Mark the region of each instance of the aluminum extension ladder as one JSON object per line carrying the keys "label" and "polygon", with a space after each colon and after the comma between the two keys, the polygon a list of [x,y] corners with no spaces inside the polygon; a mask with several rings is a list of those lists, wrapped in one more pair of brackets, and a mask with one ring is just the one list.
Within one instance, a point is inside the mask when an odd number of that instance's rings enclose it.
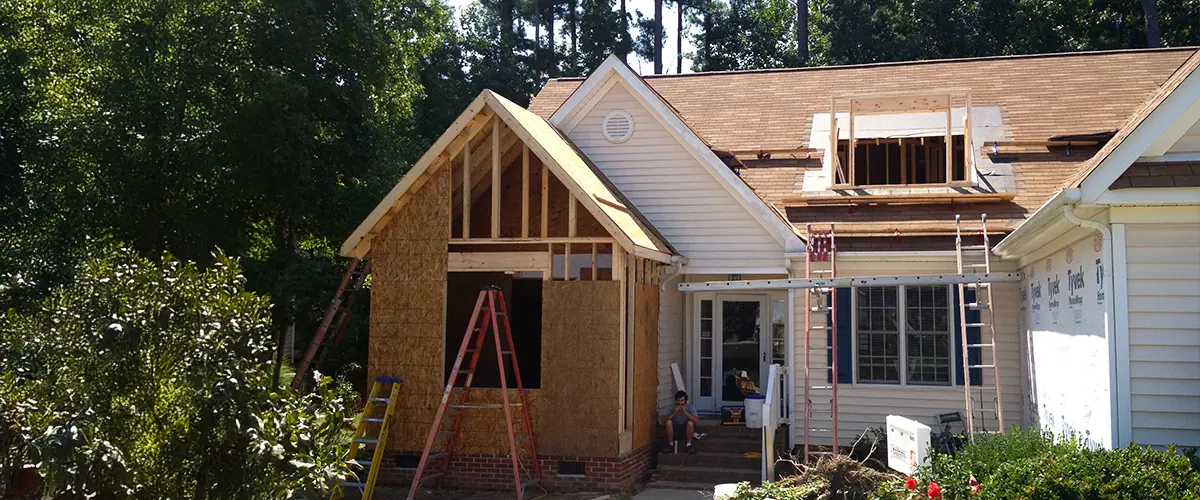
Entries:
{"label": "aluminum extension ladder", "polygon": [[[1000,432],[1004,430],[1003,402],[997,349],[992,283],[957,284],[959,309],[958,314],[962,334],[962,375],[967,432],[970,440],[973,441],[975,430],[974,418],[977,410],[983,419],[986,412],[995,413]],[[968,270],[975,272],[991,273],[990,264],[991,251],[987,226],[987,215],[983,213],[978,231],[980,245],[963,246],[963,229],[960,216],[956,215],[956,254],[958,273],[963,274]],[[992,380],[994,384],[993,388],[979,387],[980,395],[979,406],[975,408],[970,377],[970,369],[993,369]],[[970,349],[986,349],[991,351],[991,364],[984,364],[981,350],[979,363],[971,364]],[[967,323],[967,309],[987,312],[987,321]],[[994,409],[984,407],[983,393],[985,389],[994,391]],[[969,329],[977,329],[981,335],[978,343],[968,343]],[[975,290],[975,300],[971,304],[966,301],[966,292],[968,288]],[[989,334],[986,340],[983,335],[985,331]],[[985,315],[980,314],[981,321]]]}
{"label": "aluminum extension ladder", "polygon": [[[374,492],[374,488],[386,446],[387,437],[399,394],[401,380],[396,378],[376,378],[373,384],[361,417],[353,434],[347,456],[348,461],[355,470],[356,480],[343,482],[333,493],[330,498],[334,500],[341,498],[344,493],[344,488],[358,488],[362,494],[362,500],[370,500]],[[367,448],[373,448],[370,460],[358,459],[358,453]],[[378,423],[378,434],[373,438],[367,437],[368,427]],[[385,385],[391,385],[388,397],[381,397]],[[383,417],[374,416],[379,408],[386,408]],[[368,473],[365,479],[359,475],[364,471]]]}
{"label": "aluminum extension ladder", "polygon": [[[427,439],[407,497],[412,500],[423,482],[433,480],[439,488],[444,480],[460,435],[463,412],[470,409],[503,409],[506,421],[509,448],[517,500],[523,500],[527,489],[540,481],[541,471],[534,444],[525,391],[522,384],[504,297],[499,287],[488,285],[481,290],[452,369]],[[470,403],[470,391],[484,342],[489,330],[494,340],[502,396],[500,403]],[[514,407],[518,407],[523,421],[523,433],[519,436],[514,433]],[[506,374],[510,365],[516,384],[516,393],[511,395]],[[426,476],[425,469],[435,461],[441,469]],[[433,449],[437,441],[443,441],[442,451],[434,453]],[[448,429],[442,430],[443,421],[448,418],[452,422]],[[464,358],[470,354],[467,367],[462,369]],[[466,375],[461,387],[457,385],[461,375]],[[523,480],[523,472],[531,476]],[[527,452],[525,457],[520,456],[522,451]]]}
{"label": "aluminum extension ladder", "polygon": [[[838,454],[838,439],[837,314],[837,294],[835,288],[807,288],[805,293],[804,376],[804,462],[809,460],[812,432],[830,432],[832,437],[832,454]],[[814,232],[810,223],[806,228],[807,241],[805,271],[805,279],[831,279],[837,277],[835,232],[833,226],[826,232]],[[831,391],[828,409],[831,424],[830,428],[814,428],[812,423],[814,407],[811,393],[815,390],[820,391],[827,390]],[[829,340],[826,345],[817,348],[830,360],[828,366],[812,366],[811,336],[816,331],[825,331]],[[818,327],[813,321],[813,314],[828,316],[829,320]],[[820,385],[813,385],[813,370],[819,371]]]}
{"label": "aluminum extension ladder", "polygon": [[[370,271],[370,263],[355,258],[351,262],[330,304],[327,308],[317,329],[301,361],[297,366],[291,385],[293,391],[302,391],[309,370],[320,365],[327,357],[332,347],[341,341],[358,293],[363,290],[366,278]],[[328,341],[326,336],[332,326],[334,334]]]}

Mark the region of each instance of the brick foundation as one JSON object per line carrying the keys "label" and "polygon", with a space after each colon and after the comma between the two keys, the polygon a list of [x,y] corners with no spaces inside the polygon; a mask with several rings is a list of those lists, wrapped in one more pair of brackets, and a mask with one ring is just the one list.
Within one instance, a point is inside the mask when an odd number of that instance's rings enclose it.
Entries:
{"label": "brick foundation", "polygon": [[[645,481],[653,452],[653,445],[649,445],[617,458],[557,456],[539,456],[542,473],[542,484],[548,491],[630,491],[635,485]],[[453,458],[445,484],[445,488],[460,489],[504,490],[513,488],[511,462],[508,455],[458,454]],[[415,469],[392,467],[398,454],[390,454],[380,472],[379,481],[381,485],[395,486],[408,485]],[[557,474],[559,461],[584,462],[584,475],[578,476]]]}

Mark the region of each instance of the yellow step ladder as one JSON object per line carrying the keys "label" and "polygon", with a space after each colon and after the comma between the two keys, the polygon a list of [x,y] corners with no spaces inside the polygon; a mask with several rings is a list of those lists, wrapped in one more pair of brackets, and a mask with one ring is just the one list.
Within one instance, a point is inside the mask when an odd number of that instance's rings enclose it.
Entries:
{"label": "yellow step ladder", "polygon": [[[352,438],[346,458],[355,470],[356,481],[343,481],[330,496],[331,500],[336,500],[342,497],[345,488],[357,488],[362,492],[362,500],[371,500],[386,447],[386,442],[391,421],[399,395],[401,380],[397,378],[380,377],[375,379],[361,417]],[[368,424],[378,424],[378,433],[375,438],[367,438]],[[359,452],[373,447],[370,460],[362,460],[358,458]],[[387,383],[391,385],[389,396],[385,398],[381,396]],[[386,408],[383,417],[374,416],[380,408]],[[368,471],[366,479],[362,482],[361,471]]]}

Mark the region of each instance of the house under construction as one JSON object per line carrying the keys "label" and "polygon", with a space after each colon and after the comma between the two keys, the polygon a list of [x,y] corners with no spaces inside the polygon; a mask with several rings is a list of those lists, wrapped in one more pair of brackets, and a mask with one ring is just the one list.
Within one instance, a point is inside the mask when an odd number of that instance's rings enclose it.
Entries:
{"label": "house under construction", "polygon": [[[626,489],[643,480],[656,460],[660,430],[655,417],[674,400],[676,367],[692,401],[705,414],[743,405],[748,385],[766,388],[769,365],[785,367],[780,385],[788,449],[817,451],[845,445],[892,413],[934,425],[955,412],[976,431],[1000,431],[1016,424],[1081,435],[1095,446],[1200,444],[1200,72],[1196,49],[1158,49],[641,77],[613,56],[587,77],[551,79],[526,109],[488,90],[472,102],[341,247],[344,255],[372,263],[369,376],[403,378],[381,481],[403,483],[424,449],[481,286],[499,287],[505,299],[544,487]],[[512,488],[505,413],[478,408],[464,417],[439,486]],[[501,404],[501,363],[485,357],[473,371],[472,399]],[[695,466],[702,475],[718,478],[721,466]]]}

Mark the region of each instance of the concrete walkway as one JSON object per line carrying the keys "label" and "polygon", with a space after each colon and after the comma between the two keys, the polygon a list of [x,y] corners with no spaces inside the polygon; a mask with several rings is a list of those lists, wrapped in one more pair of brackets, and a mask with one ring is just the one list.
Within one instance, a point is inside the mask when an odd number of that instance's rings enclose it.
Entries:
{"label": "concrete walkway", "polygon": [[649,488],[638,493],[632,498],[635,500],[700,500],[704,499],[711,500],[712,496],[711,490],[707,491],[691,490],[683,490],[656,488]]}

